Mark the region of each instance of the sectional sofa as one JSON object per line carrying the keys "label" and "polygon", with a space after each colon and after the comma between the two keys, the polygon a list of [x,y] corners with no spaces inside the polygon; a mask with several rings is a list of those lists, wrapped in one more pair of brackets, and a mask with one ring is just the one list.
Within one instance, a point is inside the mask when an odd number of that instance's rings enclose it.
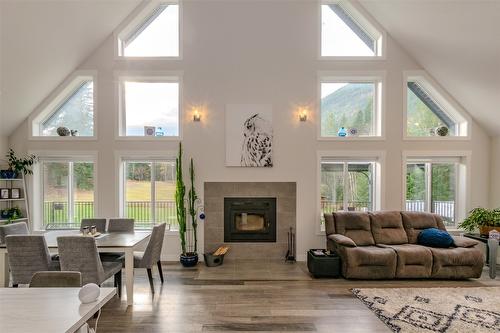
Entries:
{"label": "sectional sofa", "polygon": [[327,249],[336,251],[341,256],[342,273],[345,278],[360,279],[426,278],[447,279],[456,279],[477,278],[481,276],[484,261],[482,252],[476,247],[480,242],[462,237],[454,237],[455,246],[450,248],[436,248],[417,245],[417,238],[420,231],[427,228],[438,228],[442,230],[447,230],[440,216],[428,213],[391,211],[369,212],[338,212],[324,215],[327,241]]}

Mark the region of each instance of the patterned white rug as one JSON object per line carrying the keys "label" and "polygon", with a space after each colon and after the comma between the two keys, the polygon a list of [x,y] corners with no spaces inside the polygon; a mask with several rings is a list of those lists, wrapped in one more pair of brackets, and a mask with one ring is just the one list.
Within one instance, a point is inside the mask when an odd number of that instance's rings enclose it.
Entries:
{"label": "patterned white rug", "polygon": [[500,287],[481,287],[479,288],[392,288],[352,289],[353,294],[365,304],[382,321],[395,332],[405,333],[410,332],[470,333],[475,332],[500,332]]}

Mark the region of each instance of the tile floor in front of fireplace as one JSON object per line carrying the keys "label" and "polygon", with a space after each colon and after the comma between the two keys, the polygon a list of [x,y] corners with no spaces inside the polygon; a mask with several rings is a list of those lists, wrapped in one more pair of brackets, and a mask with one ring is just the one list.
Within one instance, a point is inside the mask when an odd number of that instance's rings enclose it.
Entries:
{"label": "tile floor in front of fireplace", "polygon": [[[385,288],[410,287],[459,287],[500,286],[500,278],[490,281],[486,268],[481,279],[465,281],[414,280],[361,281],[340,279],[311,279],[307,274],[306,263],[287,264],[283,262],[239,261],[233,262],[229,261],[219,268],[206,268],[202,262],[195,269],[184,269],[177,263],[164,263],[165,284],[160,285],[156,269],[154,273],[156,294],[151,293],[144,269],[136,269],[134,306],[127,307],[124,299],[113,298],[104,308],[98,326],[98,333],[133,332],[147,333],[158,332],[292,332],[387,333],[391,332],[371,311],[351,294],[350,288],[376,287]],[[289,277],[281,280],[262,280],[263,276]],[[104,286],[112,286],[112,281],[108,280]],[[272,269],[282,273],[265,272]]]}

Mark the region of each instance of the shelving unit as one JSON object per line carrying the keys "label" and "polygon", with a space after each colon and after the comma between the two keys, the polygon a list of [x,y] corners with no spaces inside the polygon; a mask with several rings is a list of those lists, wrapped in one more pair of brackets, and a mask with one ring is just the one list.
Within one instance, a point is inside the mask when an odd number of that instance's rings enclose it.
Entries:
{"label": "shelving unit", "polygon": [[[20,197],[16,198],[0,199],[0,210],[12,208],[17,206],[21,210],[22,216],[21,218],[11,220],[10,223],[17,222],[26,221],[30,226],[30,220],[28,200],[28,196],[26,188],[26,182],[24,177],[21,178],[9,179],[0,178],[0,189],[9,189],[9,193],[11,193],[11,189],[16,188],[20,189]],[[0,216],[0,224],[4,224],[9,223],[9,219],[2,219]]]}

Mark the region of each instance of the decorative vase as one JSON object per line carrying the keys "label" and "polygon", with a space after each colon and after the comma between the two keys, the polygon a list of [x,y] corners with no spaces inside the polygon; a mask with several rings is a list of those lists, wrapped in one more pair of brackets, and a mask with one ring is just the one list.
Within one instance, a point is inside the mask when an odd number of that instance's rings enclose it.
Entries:
{"label": "decorative vase", "polygon": [[480,233],[481,234],[479,235],[488,237],[491,230],[498,230],[496,231],[500,232],[500,227],[488,226],[481,226],[479,227]]}
{"label": "decorative vase", "polygon": [[449,132],[449,131],[448,127],[444,126],[440,126],[435,129],[435,133],[439,136],[448,136]]}
{"label": "decorative vase", "polygon": [[346,131],[345,127],[341,127],[338,131],[338,136],[341,137],[346,137],[347,135],[347,129]]}
{"label": "decorative vase", "polygon": [[0,178],[5,179],[13,179],[17,178],[17,172],[13,170],[0,170]]}
{"label": "decorative vase", "polygon": [[185,255],[180,254],[180,260],[181,264],[185,267],[193,267],[197,265],[198,261],[198,254],[196,253],[188,253]]}

